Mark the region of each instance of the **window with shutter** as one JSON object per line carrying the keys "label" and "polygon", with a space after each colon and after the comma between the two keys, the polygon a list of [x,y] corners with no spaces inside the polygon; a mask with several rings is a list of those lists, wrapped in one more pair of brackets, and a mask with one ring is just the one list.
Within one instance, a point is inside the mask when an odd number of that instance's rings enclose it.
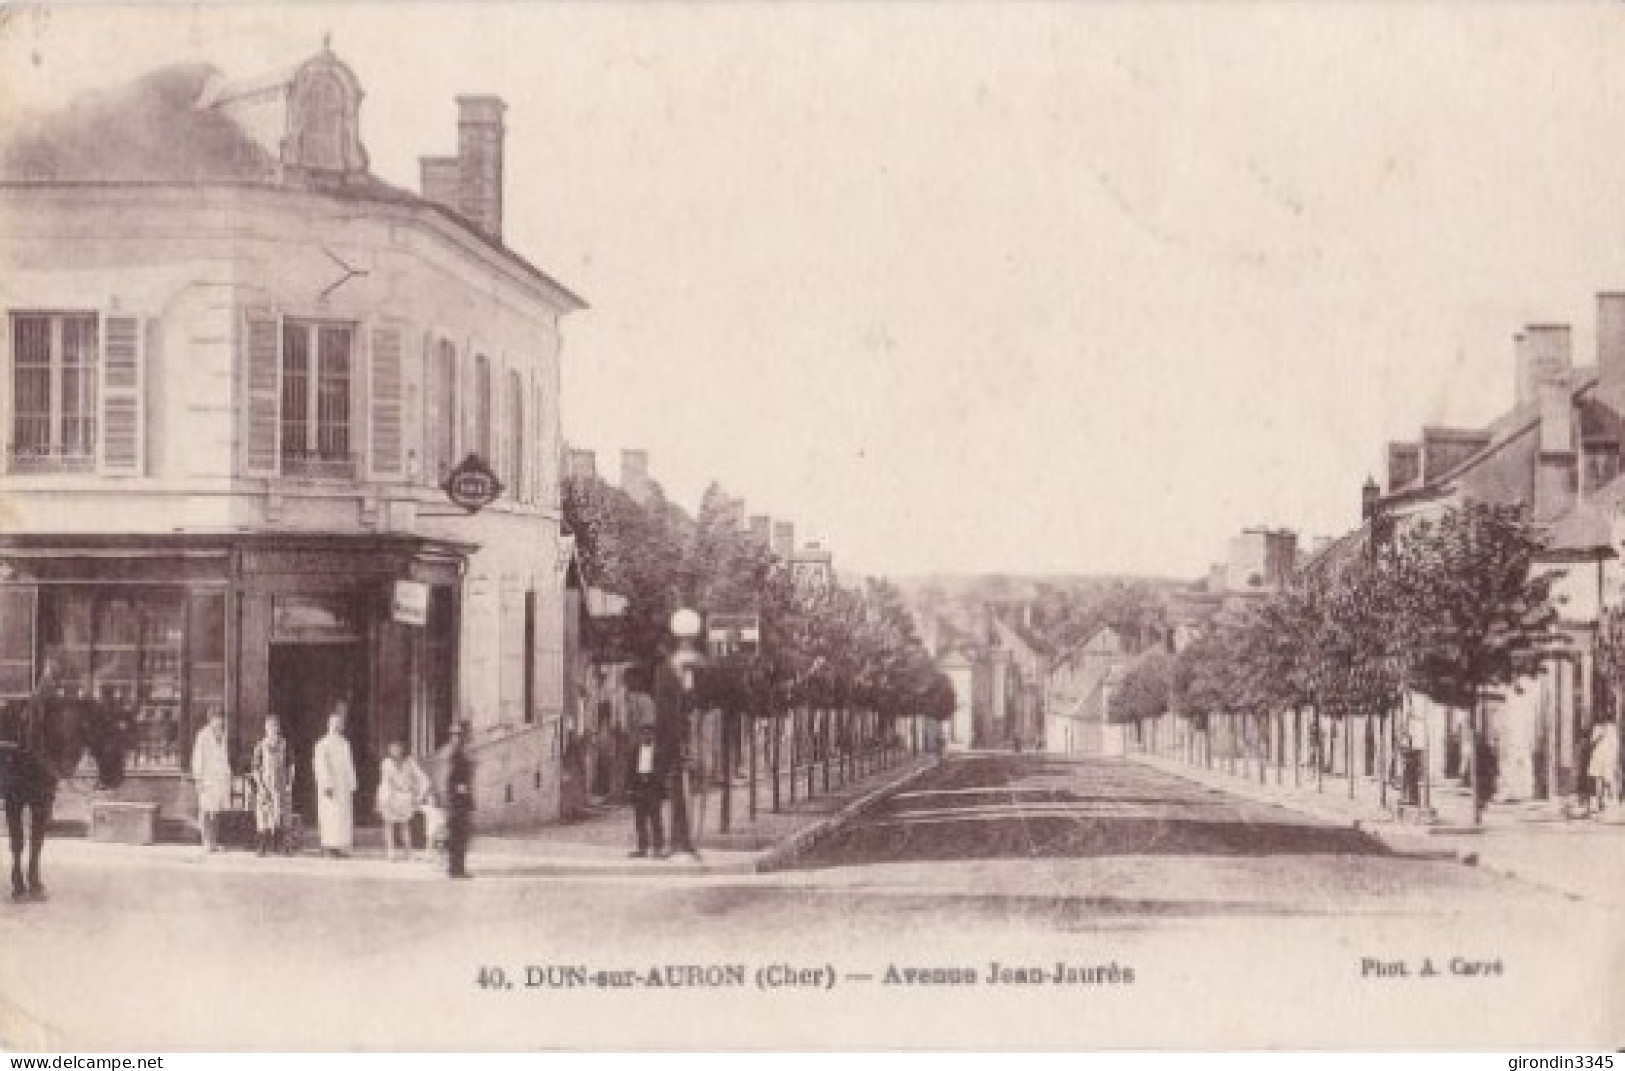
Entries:
{"label": "window with shutter", "polygon": [[535,384],[531,384],[530,423],[536,445],[531,454],[533,461],[530,466],[532,483],[531,500],[546,505],[552,505],[552,473],[559,462],[552,452],[552,441],[548,436],[548,425],[543,415],[541,391],[541,375],[536,375]]}
{"label": "window with shutter", "polygon": [[280,326],[277,316],[266,311],[254,310],[247,313],[243,350],[243,378],[245,393],[243,467],[245,474],[252,476],[276,475],[280,472],[281,440],[280,404],[282,392],[281,362],[279,350]]}
{"label": "window with shutter", "polygon": [[[358,477],[356,437],[352,435],[356,389],[356,328],[352,324],[294,320],[285,320],[282,325],[279,458],[282,474],[311,478],[352,480]],[[399,360],[397,341],[396,366]]]}
{"label": "window with shutter", "polygon": [[488,464],[493,461],[491,428],[492,408],[492,378],[489,358],[482,354],[476,356],[475,364],[474,405],[471,448]]}
{"label": "window with shutter", "polygon": [[[100,469],[105,473],[139,475],[144,467],[142,322],[138,317],[110,314],[105,319],[101,383],[102,417]],[[94,436],[93,429],[79,441],[87,449]]]}
{"label": "window with shutter", "polygon": [[403,441],[404,401],[403,395],[402,332],[398,326],[385,325],[374,329],[372,339],[370,392],[371,414],[370,467],[373,478],[380,479],[398,479],[402,475],[404,458]]}
{"label": "window with shutter", "polygon": [[424,441],[424,479],[432,486],[440,485],[458,460],[456,434],[459,397],[456,348],[450,340],[426,338],[425,342]]}
{"label": "window with shutter", "polygon": [[508,373],[508,460],[510,493],[516,501],[528,502],[532,499],[526,481],[525,446],[525,402],[522,378],[518,371],[512,370]]}
{"label": "window with shutter", "polygon": [[439,385],[436,375],[435,341],[431,333],[425,332],[422,344],[422,367],[421,382],[425,385],[421,395],[422,411],[420,446],[422,480],[430,484],[438,482],[440,463],[438,451],[439,439],[439,423],[443,398],[437,389]]}
{"label": "window with shutter", "polygon": [[101,349],[98,317],[93,313],[47,313],[21,312],[12,314],[10,326],[10,425],[7,437],[8,469],[12,472],[88,472],[95,468],[98,460],[101,371]]}

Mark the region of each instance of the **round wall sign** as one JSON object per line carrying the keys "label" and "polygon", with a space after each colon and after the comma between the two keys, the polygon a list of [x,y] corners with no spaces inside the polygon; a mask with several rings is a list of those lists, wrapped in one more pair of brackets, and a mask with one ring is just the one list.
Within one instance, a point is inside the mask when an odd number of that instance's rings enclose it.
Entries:
{"label": "round wall sign", "polygon": [[449,473],[442,487],[451,502],[470,513],[475,513],[497,499],[505,488],[496,475],[478,454],[471,453]]}

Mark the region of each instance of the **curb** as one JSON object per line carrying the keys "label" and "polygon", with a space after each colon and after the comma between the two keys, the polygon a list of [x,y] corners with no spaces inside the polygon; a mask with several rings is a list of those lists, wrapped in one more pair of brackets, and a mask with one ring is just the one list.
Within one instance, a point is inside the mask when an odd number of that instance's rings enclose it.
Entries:
{"label": "curb", "polygon": [[887,783],[879,786],[841,808],[833,814],[787,838],[763,853],[757,860],[753,868],[756,873],[765,873],[788,868],[797,858],[808,853],[821,841],[877,804],[884,798],[897,792],[940,766],[943,760],[937,757]]}
{"label": "curb", "polygon": [[1236,796],[1303,815],[1332,826],[1360,832],[1377,840],[1392,853],[1408,858],[1462,861],[1463,850],[1451,848],[1422,848],[1415,841],[1434,835],[1432,830],[1422,827],[1413,832],[1396,829],[1375,828],[1366,818],[1353,817],[1341,812],[1319,807],[1308,801],[1277,796],[1270,793],[1252,790],[1252,784],[1244,779],[1212,780],[1188,773],[1181,767],[1152,760],[1145,756],[1129,755],[1133,761],[1210,790]]}
{"label": "curb", "polygon": [[[661,878],[743,876],[781,869],[838,828],[880,800],[936,768],[941,759],[929,762],[874,788],[825,817],[766,849],[738,853],[748,858],[676,863],[585,859],[578,861],[501,852],[482,856],[478,851],[469,853],[469,868],[477,879],[633,877]],[[96,865],[123,869],[153,867],[222,874],[273,874],[284,877],[427,881],[445,880],[442,868],[387,864],[382,858],[358,857],[347,863],[326,864],[314,856],[259,858],[249,851],[231,851],[217,857],[205,857],[191,846],[162,846],[182,849],[151,852],[152,846],[103,845],[76,838],[53,838],[46,851],[72,866],[94,861]]]}
{"label": "curb", "polygon": [[[1267,794],[1247,791],[1248,783],[1243,780],[1234,785],[1187,775],[1182,769],[1134,755],[1129,757],[1145,766],[1179,777],[1193,784],[1294,811],[1331,824],[1356,830],[1376,839],[1391,852],[1406,858],[1455,862],[1523,883],[1572,900],[1606,904],[1594,895],[1552,880],[1546,875],[1530,875],[1528,866],[1498,860],[1478,850],[1479,838],[1472,837],[1469,844],[1460,847],[1440,845],[1434,838],[1450,838],[1463,833],[1485,833],[1484,829],[1424,827],[1411,831],[1373,828],[1366,820],[1328,812],[1298,800],[1277,798]],[[1437,846],[1423,848],[1418,841],[1430,840]]]}

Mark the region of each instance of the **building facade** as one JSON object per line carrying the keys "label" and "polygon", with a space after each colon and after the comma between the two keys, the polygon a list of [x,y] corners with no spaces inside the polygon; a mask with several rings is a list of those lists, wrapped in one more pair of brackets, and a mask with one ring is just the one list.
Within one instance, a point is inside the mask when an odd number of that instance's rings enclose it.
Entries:
{"label": "building facade", "polygon": [[[501,242],[502,105],[492,97],[459,99],[459,156],[426,163],[424,196],[390,186],[372,176],[360,134],[361,85],[345,63],[325,50],[284,73],[234,83],[207,66],[168,68],[74,108],[19,124],[0,156],[0,300],[5,310],[0,403],[6,446],[0,539],[0,699],[48,690],[103,699],[127,722],[130,775],[121,793],[184,817],[193,806],[185,771],[192,737],[212,709],[224,709],[239,770],[269,715],[280,717],[296,753],[296,802],[310,807],[309,751],[330,713],[346,713],[366,800],[385,746],[397,738],[427,757],[457,719],[474,726],[479,820],[488,827],[545,819],[558,813],[565,619],[558,504],[560,319],[583,303]],[[441,482],[470,454],[489,465],[504,489],[476,514],[449,504]]]}
{"label": "building facade", "polygon": [[[1485,735],[1496,756],[1498,797],[1505,799],[1552,799],[1577,792],[1586,756],[1585,743],[1597,718],[1607,716],[1606,693],[1597,668],[1597,631],[1604,612],[1621,602],[1620,552],[1625,549],[1625,478],[1621,477],[1621,431],[1625,421],[1625,294],[1598,294],[1596,366],[1575,366],[1568,324],[1530,324],[1513,337],[1513,406],[1481,428],[1425,427],[1416,441],[1388,443],[1385,487],[1368,486],[1362,505],[1368,528],[1375,517],[1393,531],[1467,501],[1522,507],[1546,539],[1539,567],[1552,575],[1559,628],[1567,640],[1566,650],[1544,662],[1540,670],[1487,701]],[[1407,697],[1407,710],[1434,777],[1465,777],[1468,769],[1467,715],[1414,695]]]}

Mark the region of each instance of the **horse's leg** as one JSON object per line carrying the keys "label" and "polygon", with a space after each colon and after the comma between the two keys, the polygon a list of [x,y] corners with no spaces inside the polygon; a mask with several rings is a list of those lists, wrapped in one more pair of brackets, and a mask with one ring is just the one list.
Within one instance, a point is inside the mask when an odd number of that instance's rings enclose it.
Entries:
{"label": "horse's leg", "polygon": [[40,860],[52,811],[53,801],[48,798],[43,801],[37,802],[31,810],[31,823],[27,880],[29,897],[36,899],[44,899],[46,891],[40,877]]}
{"label": "horse's leg", "polygon": [[5,815],[12,866],[11,872],[12,896],[19,899],[26,895],[26,886],[24,882],[21,862],[24,840],[22,817],[23,804],[19,801],[8,799],[5,805]]}

